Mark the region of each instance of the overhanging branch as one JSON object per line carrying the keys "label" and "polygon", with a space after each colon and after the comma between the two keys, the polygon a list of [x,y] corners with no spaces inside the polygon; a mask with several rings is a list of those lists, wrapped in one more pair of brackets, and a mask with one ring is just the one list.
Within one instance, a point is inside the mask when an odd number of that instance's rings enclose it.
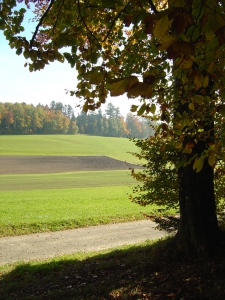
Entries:
{"label": "overhanging branch", "polygon": [[79,0],[78,1],[78,12],[81,19],[84,25],[87,30],[96,41],[101,48],[101,46],[99,40],[97,38],[89,28],[86,23],[81,13],[80,2]]}
{"label": "overhanging branch", "polygon": [[151,8],[156,15],[158,12],[155,5],[154,4],[152,0],[148,0]]}
{"label": "overhanging branch", "polygon": [[110,33],[111,32],[114,25],[116,21],[121,15],[125,10],[130,3],[132,1],[129,1],[125,6],[118,14],[113,20],[108,32],[104,39],[103,38],[102,42],[107,41],[105,40],[109,37]]}
{"label": "overhanging branch", "polygon": [[42,16],[37,26],[36,27],[35,31],[30,42],[30,49],[32,49],[34,41],[38,32],[40,26],[42,25],[43,21],[47,15],[53,4],[54,4],[55,0],[51,0],[51,1],[48,7],[45,12]]}
{"label": "overhanging branch", "polygon": [[[101,46],[100,42],[101,43],[105,42],[109,36],[117,19],[119,19],[119,18],[124,11],[125,13],[126,8],[127,8],[131,1],[131,0],[127,3],[124,7],[116,16],[112,21],[111,25],[106,35],[103,39],[99,41],[97,37],[95,36],[86,23],[81,13],[80,2],[79,0],[78,1],[78,12],[84,25],[87,30],[100,46]],[[110,9],[114,9],[116,7],[114,7]]]}

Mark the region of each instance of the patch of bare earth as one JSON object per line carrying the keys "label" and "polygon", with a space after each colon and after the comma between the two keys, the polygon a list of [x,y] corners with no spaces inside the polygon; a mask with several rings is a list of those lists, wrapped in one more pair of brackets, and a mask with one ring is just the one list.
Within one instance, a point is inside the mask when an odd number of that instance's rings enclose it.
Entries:
{"label": "patch of bare earth", "polygon": [[0,175],[15,174],[31,174],[54,173],[65,172],[88,171],[115,170],[127,170],[130,168],[137,168],[137,166],[129,163],[118,160],[105,156],[0,156]]}

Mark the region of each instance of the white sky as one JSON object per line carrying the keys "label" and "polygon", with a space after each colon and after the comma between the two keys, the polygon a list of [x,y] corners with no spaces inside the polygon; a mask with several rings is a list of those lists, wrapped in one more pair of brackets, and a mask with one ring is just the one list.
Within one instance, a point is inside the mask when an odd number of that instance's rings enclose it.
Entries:
{"label": "white sky", "polygon": [[[76,70],[71,68],[69,64],[65,61],[64,63],[54,62],[46,66],[44,70],[33,72],[29,72],[28,68],[23,67],[26,61],[23,55],[17,56],[15,53],[15,49],[11,49],[8,45],[8,43],[5,39],[2,31],[0,29],[0,102],[23,102],[36,105],[39,103],[49,105],[53,101],[60,102],[71,105],[77,114],[81,110],[75,108],[79,101],[75,96],[71,97],[65,90],[75,90],[77,82]],[[108,99],[108,102],[112,102],[115,106],[120,108],[121,114],[125,116],[129,111],[130,107],[134,100],[128,100],[126,96],[121,97],[113,97]],[[28,23],[27,20],[25,24],[28,33],[34,31],[35,25],[34,23]],[[104,106],[102,108],[104,111]]]}

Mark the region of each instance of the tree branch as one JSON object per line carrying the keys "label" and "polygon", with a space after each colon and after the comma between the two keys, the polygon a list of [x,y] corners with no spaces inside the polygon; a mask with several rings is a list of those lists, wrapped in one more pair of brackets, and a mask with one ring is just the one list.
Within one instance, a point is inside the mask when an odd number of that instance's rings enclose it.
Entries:
{"label": "tree branch", "polygon": [[101,48],[101,45],[98,39],[97,38],[89,28],[86,23],[81,13],[80,5],[80,1],[78,0],[78,12],[81,19],[84,25],[87,30],[96,41]]}
{"label": "tree branch", "polygon": [[148,0],[151,8],[156,15],[158,12],[155,5],[154,4],[152,0]]}
{"label": "tree branch", "polygon": [[60,13],[63,6],[65,2],[65,0],[63,0],[61,5],[57,14],[56,20],[54,24],[52,30],[54,36],[55,28],[56,28]]}
{"label": "tree branch", "polygon": [[35,31],[30,42],[30,49],[32,49],[34,41],[38,32],[39,28],[42,24],[44,19],[47,15],[53,4],[54,4],[55,0],[51,0],[51,1],[48,7],[45,12],[42,16],[37,26],[36,27]]}
{"label": "tree branch", "polygon": [[[130,4],[131,0],[127,3],[124,7],[117,15],[112,21],[111,25],[105,37],[104,37],[100,42],[97,38],[89,28],[84,19],[81,13],[80,5],[80,1],[78,0],[78,11],[81,18],[83,22],[85,27],[87,30],[91,35],[97,42],[101,47],[101,44],[99,43],[102,43],[106,41],[109,36],[116,21],[126,9],[129,4]],[[110,8],[113,9],[115,8]]]}
{"label": "tree branch", "polygon": [[111,32],[114,25],[116,21],[121,15],[125,10],[130,3],[132,1],[129,1],[125,6],[118,14],[113,20],[108,32],[104,39],[103,38],[102,42],[107,41],[105,40],[109,37],[110,33]]}

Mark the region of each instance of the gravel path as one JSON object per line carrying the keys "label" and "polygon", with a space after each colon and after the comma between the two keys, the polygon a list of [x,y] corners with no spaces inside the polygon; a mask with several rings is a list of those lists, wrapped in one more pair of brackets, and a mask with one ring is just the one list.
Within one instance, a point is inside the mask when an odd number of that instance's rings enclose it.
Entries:
{"label": "gravel path", "polygon": [[37,259],[46,259],[65,254],[69,254],[77,252],[82,252],[97,251],[117,247],[124,245],[129,245],[149,240],[154,240],[166,236],[167,232],[156,230],[155,227],[155,223],[149,220],[142,220],[140,221],[94,226],[84,228],[61,231],[46,233],[33,234],[21,236],[0,238],[0,264],[4,264],[19,261],[27,261]]}

